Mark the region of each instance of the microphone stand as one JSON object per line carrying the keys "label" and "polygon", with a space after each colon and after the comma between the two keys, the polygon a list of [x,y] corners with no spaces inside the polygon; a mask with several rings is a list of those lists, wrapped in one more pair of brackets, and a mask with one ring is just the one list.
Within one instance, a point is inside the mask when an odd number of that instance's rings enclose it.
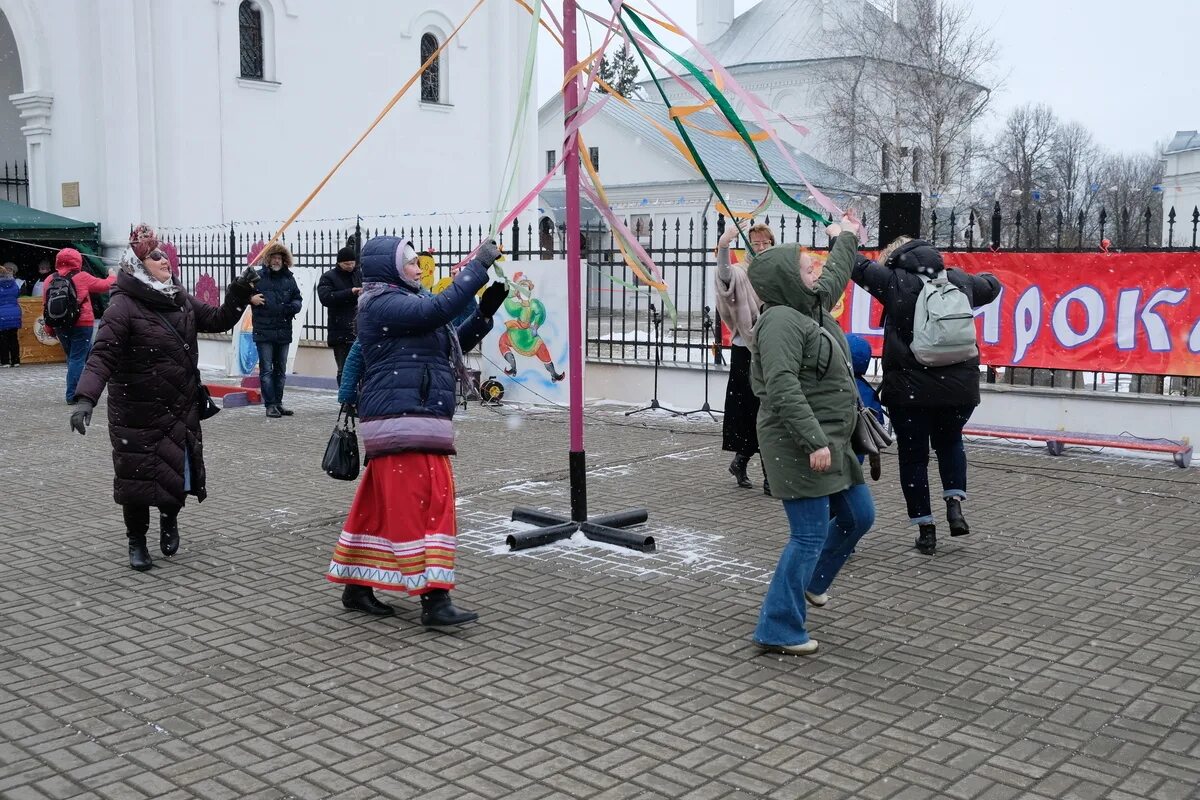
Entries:
{"label": "microphone stand", "polygon": [[657,396],[659,383],[659,369],[662,359],[662,318],[654,303],[650,300],[649,305],[651,319],[655,334],[655,349],[653,387],[653,394],[649,405],[632,411],[626,412],[625,416],[631,416],[648,411],[654,411],[661,410],[677,416],[683,413],[664,406],[660,403]]}
{"label": "microphone stand", "polygon": [[708,351],[708,335],[713,326],[713,322],[710,312],[710,307],[705,305],[702,311],[702,337],[701,348],[704,377],[704,401],[702,407],[698,409],[678,413],[683,416],[700,413],[707,413],[716,422],[716,416],[711,407],[709,400],[709,374]]}

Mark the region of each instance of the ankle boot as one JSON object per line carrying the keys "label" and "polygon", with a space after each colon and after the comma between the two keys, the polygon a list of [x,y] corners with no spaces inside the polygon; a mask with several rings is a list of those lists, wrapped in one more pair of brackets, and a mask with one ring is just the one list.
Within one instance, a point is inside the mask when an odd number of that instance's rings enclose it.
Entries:
{"label": "ankle boot", "polygon": [[180,542],[177,514],[165,514],[160,512],[160,549],[164,556],[173,556],[178,550]]}
{"label": "ankle boot", "polygon": [[919,535],[914,546],[923,554],[930,555],[934,554],[936,549],[936,529],[934,524],[923,524],[919,526]]}
{"label": "ankle boot", "polygon": [[950,529],[950,534],[952,537],[968,535],[971,531],[962,511],[960,498],[949,498],[946,500],[947,510],[947,519]]}
{"label": "ankle boot", "polygon": [[763,492],[765,496],[771,497],[772,496],[769,480],[764,474],[763,485]]}
{"label": "ankle boot", "polygon": [[754,488],[747,475],[747,468],[749,457],[738,453],[734,458],[729,467],[729,471],[735,478],[738,486],[742,488]]}
{"label": "ankle boot", "polygon": [[361,611],[368,614],[379,616],[390,616],[396,614],[393,606],[381,602],[374,596],[372,587],[360,585],[348,584],[343,588],[342,603],[346,609]]}
{"label": "ankle boot", "polygon": [[477,613],[459,610],[453,606],[448,589],[433,589],[421,596],[422,611],[421,616],[421,624],[428,628],[445,628],[457,626],[477,621],[479,617]]}
{"label": "ankle boot", "polygon": [[146,535],[144,532],[139,534],[131,533],[127,533],[129,548],[129,554],[130,566],[133,570],[140,571],[146,571],[152,568],[153,564],[147,548]]}

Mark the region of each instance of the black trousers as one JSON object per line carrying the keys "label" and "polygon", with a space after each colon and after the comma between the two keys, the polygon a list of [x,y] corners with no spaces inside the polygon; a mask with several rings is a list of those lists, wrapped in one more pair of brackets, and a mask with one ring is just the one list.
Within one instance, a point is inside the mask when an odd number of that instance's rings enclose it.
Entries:
{"label": "black trousers", "polygon": [[751,350],[734,344],[731,348],[730,368],[725,400],[723,427],[723,449],[748,457],[758,452],[757,421],[760,402],[752,390],[750,382]]}
{"label": "black trousers", "polygon": [[[130,537],[139,536],[145,536],[149,528],[149,515],[150,507],[141,505],[122,505],[124,521],[127,529],[127,533]],[[182,507],[177,505],[158,506],[160,520],[170,520],[176,518]]]}
{"label": "black trousers", "polygon": [[18,340],[18,329],[0,331],[0,365],[16,364],[20,364],[20,350]]}
{"label": "black trousers", "polygon": [[337,369],[336,374],[336,380],[340,389],[345,361],[352,346],[353,342],[346,342],[344,343],[336,343],[330,345],[333,350]]}

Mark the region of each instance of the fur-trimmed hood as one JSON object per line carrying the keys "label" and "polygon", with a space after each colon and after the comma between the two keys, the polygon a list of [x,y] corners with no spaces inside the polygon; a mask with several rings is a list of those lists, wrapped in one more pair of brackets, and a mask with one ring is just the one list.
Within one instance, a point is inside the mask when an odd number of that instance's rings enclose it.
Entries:
{"label": "fur-trimmed hood", "polygon": [[294,259],[289,249],[282,242],[274,242],[267,246],[262,253],[259,262],[265,270],[268,268],[267,263],[270,255],[280,254],[283,258],[284,269],[291,270],[294,265]]}

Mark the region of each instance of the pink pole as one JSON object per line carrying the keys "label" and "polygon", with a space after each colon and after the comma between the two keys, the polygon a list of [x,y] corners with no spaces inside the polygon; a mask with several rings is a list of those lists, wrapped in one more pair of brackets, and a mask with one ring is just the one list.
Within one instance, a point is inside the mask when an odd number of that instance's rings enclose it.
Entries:
{"label": "pink pole", "polygon": [[[581,522],[587,520],[586,469],[584,464],[583,385],[584,355],[580,250],[580,167],[577,136],[571,135],[565,143],[566,252],[569,313],[569,337],[570,457],[572,519]],[[564,76],[577,64],[577,25],[575,0],[563,0]],[[564,87],[564,127],[569,124],[579,105],[579,85],[577,76]]]}

